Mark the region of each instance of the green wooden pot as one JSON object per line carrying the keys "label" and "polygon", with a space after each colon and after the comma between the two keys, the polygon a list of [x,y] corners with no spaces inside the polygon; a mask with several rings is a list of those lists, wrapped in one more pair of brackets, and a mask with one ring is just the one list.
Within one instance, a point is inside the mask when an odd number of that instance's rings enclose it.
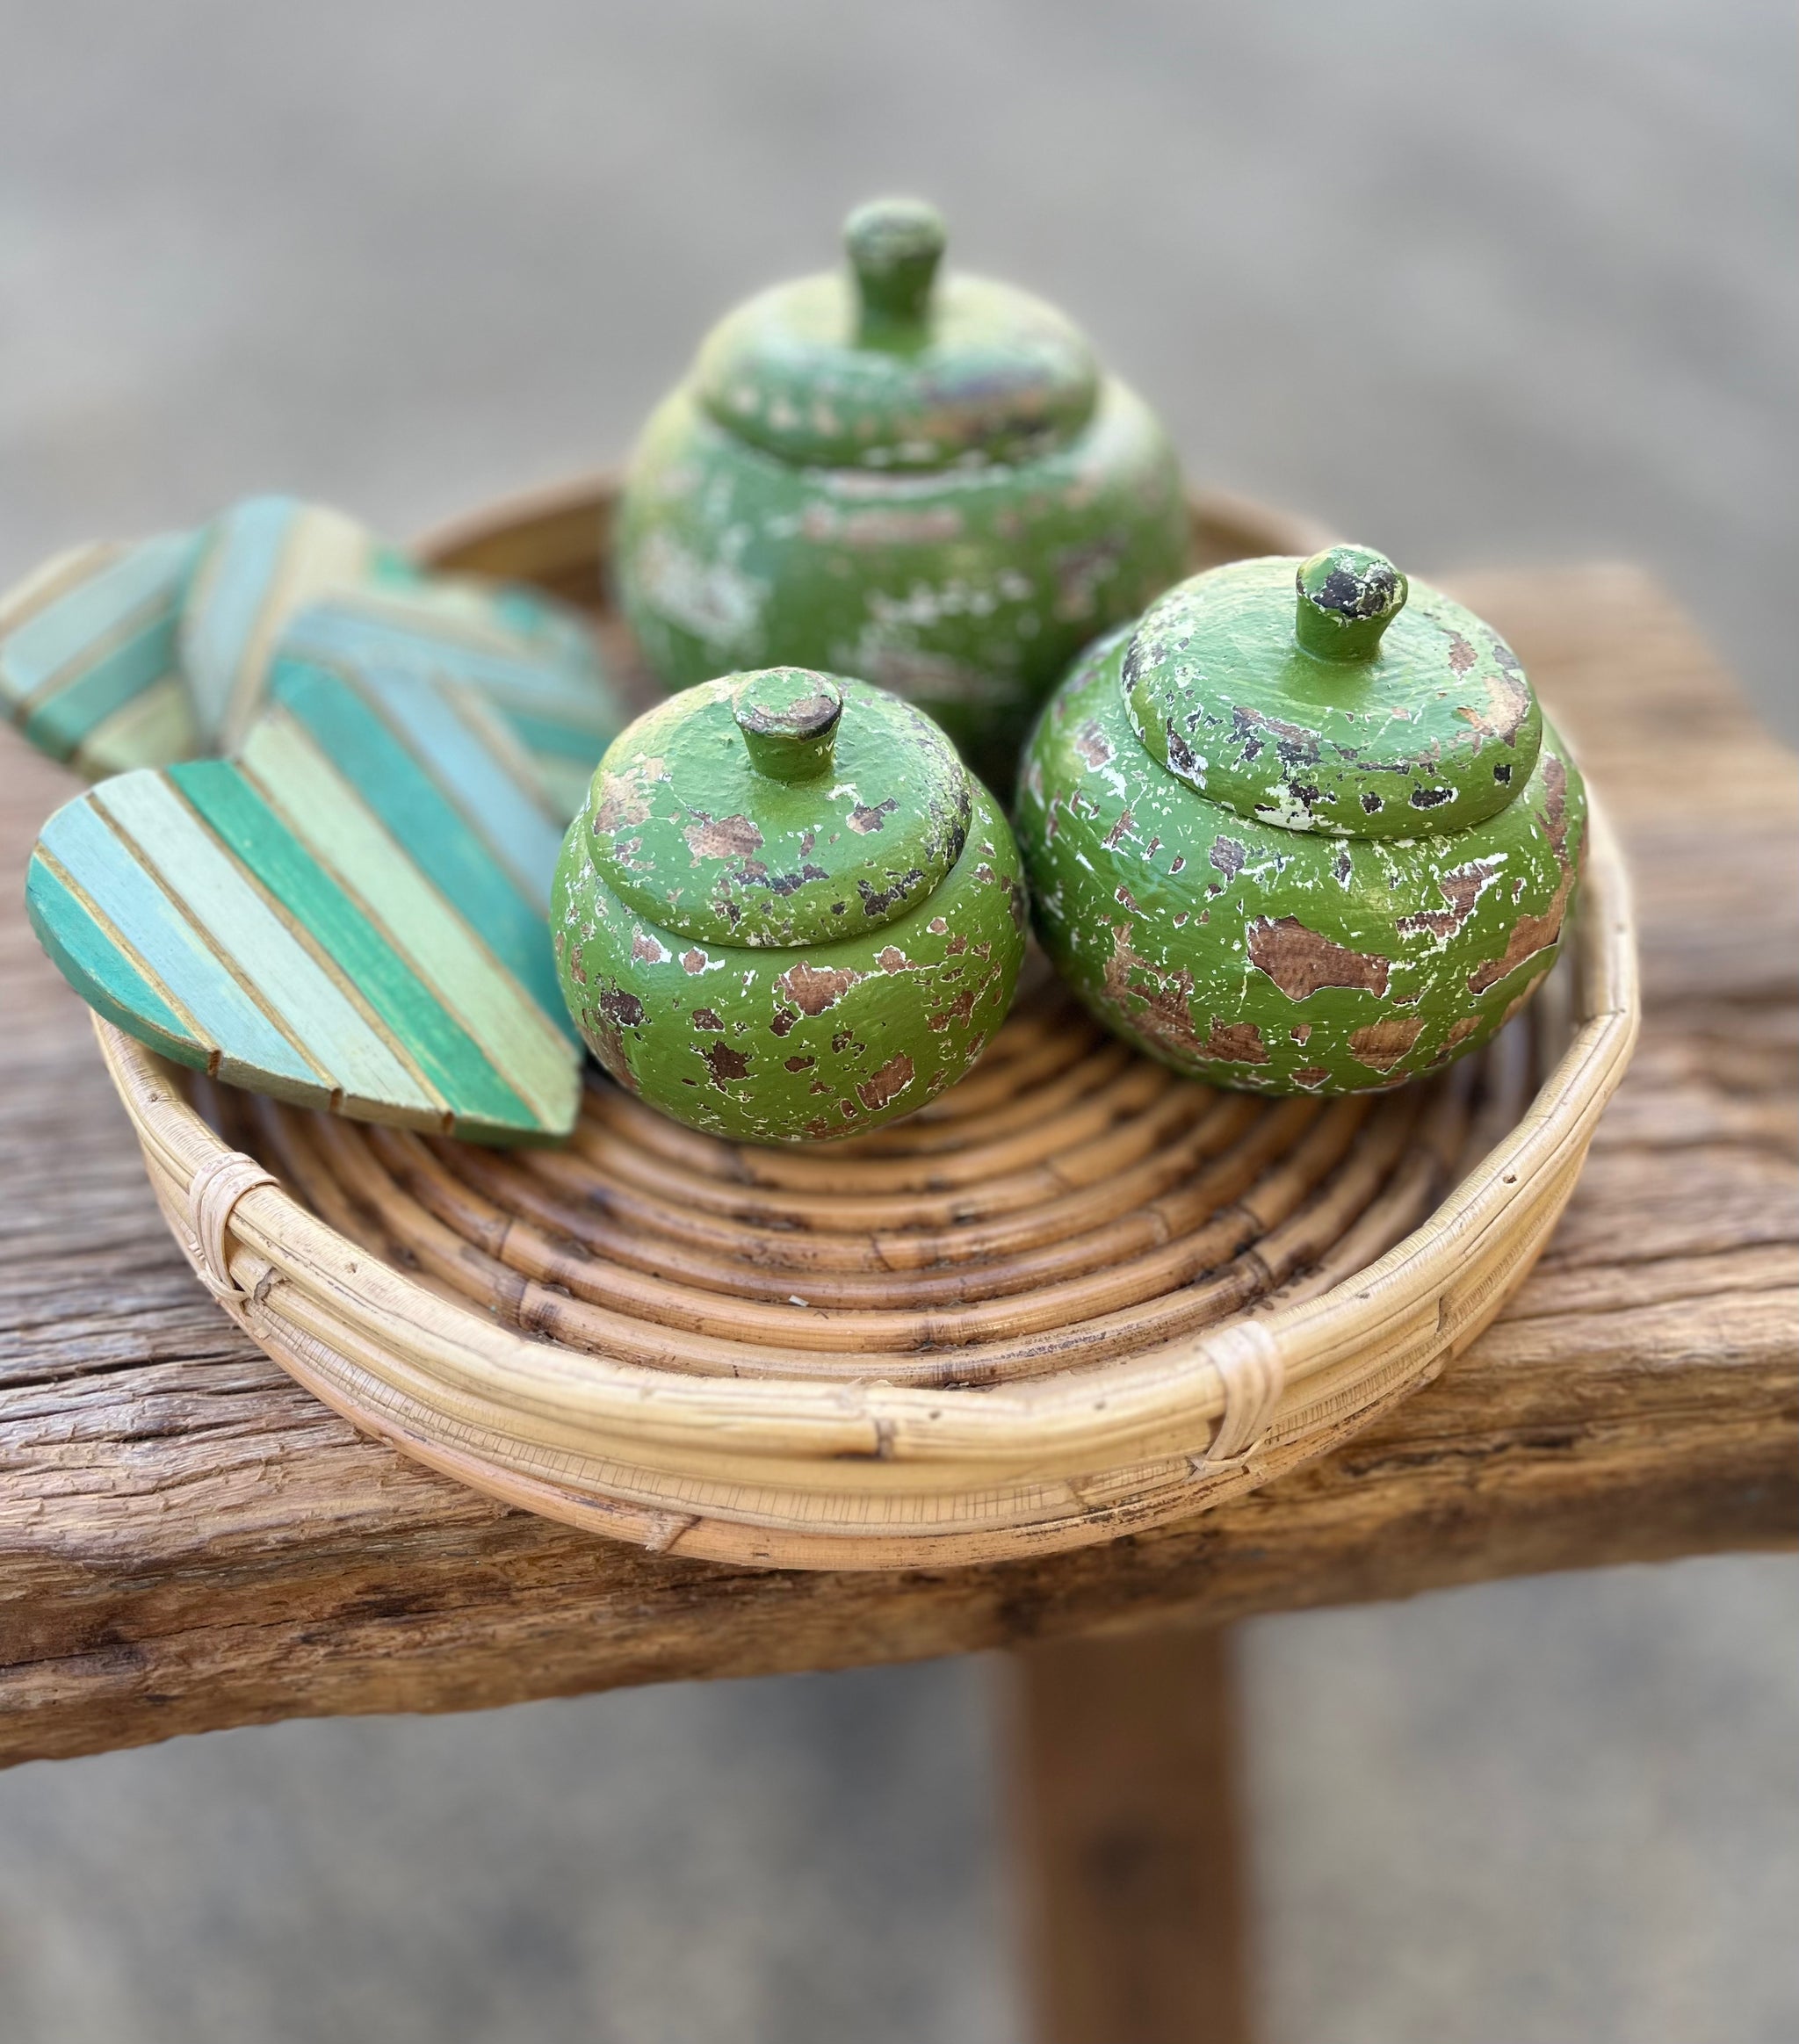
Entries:
{"label": "green wooden pot", "polygon": [[1441,592],[1407,581],[1377,553],[1338,546],[1303,562],[1282,557],[1232,563],[1183,582],[1083,658],[1044,711],[1027,749],[1016,820],[1042,942],[1063,973],[1106,1024],[1164,1063],[1224,1086],[1273,1093],[1345,1093],[1392,1086],[1479,1047],[1516,1008],[1553,964],[1585,852],[1586,806],[1582,780],[1509,649],[1488,625]]}
{"label": "green wooden pot", "polygon": [[562,993],[582,1035],[614,1080],[685,1123],[738,1140],[773,1143],[857,1135],[922,1106],[969,1069],[1007,1014],[1022,959],[1027,913],[1015,842],[1002,814],[933,723],[911,706],[859,681],[784,667],[714,680],[676,697],[637,719],[610,748],[566,840],[554,887],[552,923]]}
{"label": "green wooden pot", "polygon": [[1100,370],[1083,336],[1049,306],[1006,285],[937,271],[945,230],[935,211],[910,201],[865,206],[847,224],[849,270],[777,286],[737,308],[707,338],[691,373],[649,420],[624,487],[615,555],[622,604],[653,669],[670,688],[778,661],[863,676],[917,703],[942,724],[980,776],[1006,796],[1031,715],[1083,645],[1167,588],[1188,563],[1188,541],[1177,465],[1163,430],[1138,397]]}

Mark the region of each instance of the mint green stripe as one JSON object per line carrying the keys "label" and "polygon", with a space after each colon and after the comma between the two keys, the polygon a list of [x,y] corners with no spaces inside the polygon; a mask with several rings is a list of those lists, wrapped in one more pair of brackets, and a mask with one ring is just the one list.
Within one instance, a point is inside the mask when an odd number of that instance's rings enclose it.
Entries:
{"label": "mint green stripe", "polygon": [[175,661],[176,613],[172,610],[152,628],[128,640],[76,680],[43,702],[25,721],[25,735],[52,757],[66,760],[99,725],[169,674]]}
{"label": "mint green stripe", "polygon": [[[45,704],[27,711],[27,734],[50,750],[53,724],[40,736],[40,719],[74,697],[68,716],[85,719],[68,744],[70,750],[84,731],[167,670],[172,660],[174,623],[201,544],[199,534],[173,532],[134,545],[96,575],[71,588],[8,636],[0,650],[0,691],[16,704],[24,704],[66,675],[69,682]],[[141,657],[155,661],[155,670],[132,684],[134,647],[148,646]],[[83,698],[76,692],[98,675],[92,697]],[[107,704],[89,714],[83,702]],[[98,666],[84,666],[98,654]]]}
{"label": "mint green stripe", "polygon": [[[452,611],[401,590],[385,607],[379,597],[335,596],[303,610],[288,624],[283,649],[301,659],[350,661],[359,667],[392,664],[425,677],[470,683],[499,700],[515,699],[602,730],[609,720],[604,682],[579,629],[559,620],[508,618],[503,603],[496,601],[494,628]],[[531,633],[527,650],[515,654],[495,647],[494,636]]]}
{"label": "mint green stripe", "polygon": [[[116,928],[127,935],[133,949],[190,1017],[208,1048],[230,1051],[235,1060],[281,1075],[322,1099],[330,1088],[223,967],[177,906],[102,820],[90,794],[64,805],[46,825],[40,841]],[[146,769],[105,784],[109,792],[159,779],[155,770]]]}
{"label": "mint green stripe", "polygon": [[606,734],[517,709],[508,703],[496,703],[495,708],[529,750],[572,759],[592,767],[596,766],[610,740]]}
{"label": "mint green stripe", "polygon": [[297,661],[278,661],[271,680],[271,695],[290,710],[439,892],[548,1015],[559,1018],[566,1013],[557,985],[545,913],[528,901],[488,848],[405,747],[341,677]]}
{"label": "mint green stripe", "polygon": [[458,1116],[476,1116],[509,1125],[535,1125],[535,1116],[498,1074],[478,1047],[332,878],[229,764],[200,761],[170,769],[170,776],[212,829],[252,873],[319,942],[445,1097]]}
{"label": "mint green stripe", "polygon": [[25,899],[28,914],[41,944],[73,988],[90,1005],[131,1036],[184,1065],[204,1069],[208,1051],[152,986],[41,858],[34,854],[28,866]]}
{"label": "mint green stripe", "polygon": [[268,589],[278,571],[291,529],[304,508],[294,499],[280,495],[244,500],[220,519],[203,574],[204,601],[187,622],[186,664],[204,728],[216,733],[224,719],[245,647],[258,624]]}
{"label": "mint green stripe", "polygon": [[345,987],[191,809],[166,773],[121,776],[96,790],[95,803],[115,827],[127,834],[171,897],[207,936],[243,986],[342,1094],[344,1111],[355,1113],[362,1103],[439,1116],[441,1103]]}
{"label": "mint green stripe", "polygon": [[564,832],[519,785],[480,737],[462,719],[439,687],[420,677],[390,669],[366,677],[379,704],[395,723],[457,805],[496,852],[502,864],[519,874],[529,886],[540,910],[545,912]]}

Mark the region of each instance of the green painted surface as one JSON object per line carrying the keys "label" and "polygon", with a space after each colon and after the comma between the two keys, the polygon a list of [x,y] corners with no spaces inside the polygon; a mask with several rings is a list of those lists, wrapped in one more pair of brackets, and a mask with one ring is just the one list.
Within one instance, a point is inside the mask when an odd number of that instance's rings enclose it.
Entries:
{"label": "green painted surface", "polygon": [[[634,910],[684,935],[717,943],[763,947],[842,941],[875,930],[936,888],[959,856],[971,816],[970,778],[939,729],[907,705],[869,686],[802,669],[781,668],[704,683],[646,713],[606,755],[595,786],[589,849],[598,878]],[[769,698],[815,715],[820,730],[807,741],[758,733]]]}
{"label": "green painted surface", "polygon": [[415,579],[416,570],[355,521],[332,509],[278,495],[238,501],[215,519],[189,590],[180,625],[180,659],[209,749],[229,749],[258,713],[277,643],[289,618],[326,592],[385,577]]}
{"label": "green painted surface", "polygon": [[[212,760],[119,776],[59,810],[41,834],[27,885],[32,917],[47,951],[83,997],[131,1034],[229,1082],[303,1105],[491,1142],[535,1141],[567,1134],[579,1108],[579,1059],[572,1044],[528,997],[382,827],[288,711],[278,708],[251,731],[245,764]],[[548,931],[537,918],[538,940],[548,957]],[[282,812],[283,796],[305,816]]]}
{"label": "green painted surface", "polygon": [[238,763],[262,798],[356,901],[546,1127],[563,1123],[572,1110],[571,1026],[559,1000],[553,1015],[544,1011],[394,841],[344,776],[293,716],[278,704],[257,721],[241,752]]}
{"label": "green painted surface", "polygon": [[99,1013],[156,1051],[187,1066],[205,1068],[208,1049],[111,932],[66,884],[40,846],[28,863],[26,887],[27,914],[39,940],[71,986]]}
{"label": "green painted surface", "polygon": [[[1266,813],[1248,816],[1190,784],[1220,752],[1178,776],[1147,750],[1137,729],[1145,700],[1176,701],[1169,675],[1194,645],[1238,644],[1240,659],[1209,668],[1214,688],[1202,690],[1188,661],[1178,701],[1206,719],[1215,704],[1292,709],[1297,560],[1216,569],[1177,591],[1190,628],[1184,640],[1166,629],[1173,599],[1156,607],[1152,659],[1128,626],[1088,652],[1045,711],[1028,747],[1016,818],[1041,941],[1058,967],[1105,1024],[1167,1064],[1226,1086],[1273,1093],[1357,1091],[1395,1084],[1479,1047],[1550,967],[1573,904],[1586,838],[1585,792],[1577,769],[1533,702],[1509,737],[1455,719],[1456,691],[1420,690],[1412,722],[1444,733],[1423,784],[1379,746],[1371,783],[1357,784],[1365,761],[1342,762],[1337,785],[1353,791],[1441,784],[1508,788],[1505,805],[1464,829],[1442,829],[1440,804],[1423,812],[1411,835],[1345,834],[1323,824],[1283,776],[1262,783],[1253,755],[1225,788]],[[1350,661],[1327,661],[1334,705],[1376,704],[1384,737],[1405,691]],[[1343,726],[1283,718],[1288,768]],[[1258,645],[1239,610],[1245,587],[1261,587],[1268,636]],[[1427,621],[1450,618],[1447,598],[1414,583],[1408,605]],[[1413,661],[1406,671],[1435,681],[1429,663]],[[1476,619],[1470,644],[1495,643]],[[1210,591],[1220,592],[1221,617],[1210,616]],[[1493,654],[1493,672],[1523,678]]]}
{"label": "green painted surface", "polygon": [[1097,370],[1086,343],[1061,316],[1022,292],[953,274],[934,284],[933,233],[921,209],[891,204],[851,217],[852,275],[812,278],[764,294],[733,314],[703,347],[694,374],[651,417],[634,458],[620,508],[616,559],[622,603],[651,666],[670,688],[779,662],[863,676],[920,704],[943,726],[979,774],[1004,794],[1034,710],[1083,645],[1112,623],[1134,614],[1181,573],[1189,548],[1177,465],[1161,427],[1133,393]]}
{"label": "green painted surface", "polygon": [[621,699],[601,662],[595,638],[574,611],[532,591],[460,577],[430,576],[408,585],[394,582],[336,593],[302,609],[284,625],[280,655],[379,675],[403,674],[450,689],[473,689],[498,714],[537,768],[539,791],[553,810],[559,840],[586,784],[601,755],[627,720]]}
{"label": "green painted surface", "polygon": [[[208,1069],[227,1080],[293,1100],[314,1100],[329,1087],[325,1073],[305,1057],[250,995],[172,899],[155,870],[116,823],[94,791],[65,805],[48,820],[38,840],[34,866],[52,870],[80,901],[84,921],[72,931],[53,919],[59,904],[27,892],[33,915],[54,959],[68,972],[69,959],[79,961],[83,977],[70,973],[72,985],[97,1007],[90,987],[97,980],[117,1006],[102,1008],[131,1034],[139,1034],[128,1007],[137,984],[148,984],[156,991],[155,1026],[164,1028],[168,1011],[180,1016],[189,1045],[182,1061]],[[125,970],[114,978],[99,969],[110,950],[123,961]]]}
{"label": "green painted surface", "polygon": [[[200,740],[184,691],[172,689],[179,610],[202,544],[199,534],[172,533],[133,545],[85,546],[52,561],[0,602],[0,704],[38,748],[90,774],[163,762],[199,748]],[[144,714],[145,698],[155,698],[156,711]]]}
{"label": "green painted surface", "polygon": [[[679,1120],[730,1138],[766,1144],[856,1135],[922,1106],[967,1071],[1005,1016],[1022,960],[1026,910],[1015,845],[1002,814],[914,711],[852,679],[782,673],[726,677],[667,704],[624,733],[596,777],[589,804],[569,830],[557,878],[552,921],[563,991],[582,1034],[614,1079]],[[627,899],[605,879],[634,830],[647,832],[654,794],[659,828],[676,827],[672,802],[702,808],[728,784],[779,841],[813,830],[815,849],[840,862],[822,881],[800,880],[787,899],[806,898],[804,934],[791,943],[731,942],[709,933],[734,927],[710,913],[719,899],[739,894],[762,912],[785,868],[740,832],[735,849],[705,838],[697,856],[679,838],[644,862],[645,882],[698,856],[705,885],[667,918]],[[935,757],[934,812],[896,805],[876,831],[848,824],[874,790],[845,784],[849,763],[867,757],[871,771]],[[942,864],[935,884],[886,888],[878,914],[856,883],[890,870],[866,849],[890,830],[912,834]],[[627,784],[611,769],[614,760],[657,759],[667,769],[657,780]],[[862,905],[858,934],[837,939],[834,901]],[[767,788],[747,794],[745,775],[760,775]],[[647,753],[639,735],[648,725],[658,741]]]}
{"label": "green painted surface", "polygon": [[[194,813],[166,771],[119,776],[90,795],[152,872],[173,907],[213,946],[220,971],[229,971],[285,1036],[319,1069],[344,1109],[365,1114],[372,1108],[396,1109],[416,1116],[430,1116],[437,1104],[404,1048],[386,1035],[352,997],[346,977],[300,938],[293,923],[271,905],[239,863]],[[224,762],[195,762],[196,770],[231,773]]]}
{"label": "green painted surface", "polygon": [[[563,828],[583,797],[593,767],[627,719],[589,628],[576,610],[531,589],[474,577],[430,574],[341,513],[282,496],[235,503],[209,528],[127,545],[91,544],[51,560],[0,600],[0,709],[36,746],[90,777],[230,751],[261,711],[276,663],[292,656],[391,683],[396,697],[415,703],[427,687],[450,697],[478,696],[496,724],[482,729],[480,748],[511,785],[472,794],[476,809],[495,808],[495,827],[538,879],[543,900]],[[517,798],[525,789],[540,816],[524,815]],[[473,791],[483,769],[472,759],[463,782]]]}
{"label": "green painted surface", "polygon": [[[278,664],[271,697],[300,721],[441,895],[452,903],[495,957],[548,1013],[560,1007],[542,906],[501,856],[479,822],[452,800],[438,779],[377,706],[379,693],[366,682],[285,660]],[[541,875],[546,900],[549,872]]]}
{"label": "green painted surface", "polygon": [[1348,836],[1403,838],[1457,831],[1499,813],[1529,778],[1541,738],[1542,715],[1517,658],[1490,627],[1441,591],[1408,584],[1382,557],[1340,546],[1317,557],[1318,596],[1297,596],[1294,561],[1279,557],[1232,563],[1180,584],[1152,605],[1135,628],[1123,672],[1133,723],[1150,755],[1190,787],[1245,817]]}
{"label": "green painted surface", "polygon": [[205,824],[298,926],[314,939],[431,1085],[459,1116],[514,1124],[528,1117],[525,1105],[411,966],[264,801],[236,766],[201,761],[170,769],[170,778]]}

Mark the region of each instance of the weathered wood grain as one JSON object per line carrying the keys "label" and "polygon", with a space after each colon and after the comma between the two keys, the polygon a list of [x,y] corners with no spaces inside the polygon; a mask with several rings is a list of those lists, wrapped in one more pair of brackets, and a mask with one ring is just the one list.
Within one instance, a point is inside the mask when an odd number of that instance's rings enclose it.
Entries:
{"label": "weathered wood grain", "polygon": [[1244,1933],[1248,1908],[1239,1851],[1239,1734],[1232,1634],[1219,1629],[1162,1625],[1126,1635],[1054,1640],[1012,1657],[1008,1751],[1015,1817],[1015,1865],[1037,2037],[1056,2044],[1248,2044],[1253,2033]]}
{"label": "weathered wood grain", "polygon": [[[1638,870],[1651,1004],[1638,1060],[1600,1132],[1587,1173],[1543,1262],[1506,1315],[1442,1378],[1325,1461],[1194,1521],[1049,1560],[898,1577],[753,1571],[652,1557],[491,1505],[354,1435],[246,1344],[196,1286],[163,1230],[80,1014],[9,906],[0,925],[9,1065],[0,1093],[0,1754],[10,1759],[100,1750],[226,1724],[350,1711],[462,1708],[635,1682],[854,1664],[986,1647],[1183,1612],[1224,1619],[1525,1572],[1789,1541],[1795,1526],[1799,1172],[1794,1159],[1794,1058],[1799,1047],[1799,915],[1792,852],[1799,777],[1663,596],[1628,569],[1463,579],[1457,590],[1508,633],[1609,798]],[[11,743],[0,800],[0,859],[17,871],[39,821],[74,784]]]}

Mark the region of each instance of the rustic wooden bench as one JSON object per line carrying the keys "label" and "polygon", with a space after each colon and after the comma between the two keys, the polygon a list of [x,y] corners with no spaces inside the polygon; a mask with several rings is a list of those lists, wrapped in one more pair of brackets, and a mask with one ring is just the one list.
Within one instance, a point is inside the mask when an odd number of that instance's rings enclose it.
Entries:
{"label": "rustic wooden bench", "polygon": [[[657,1558],[494,1505],[357,1435],[255,1351],[201,1291],[165,1232],[79,1006],[37,950],[11,885],[0,923],[0,1761],[69,1756],[300,1715],[469,1709],[632,1684],[822,1668],[1004,1647],[1019,1653],[1018,1773],[1046,2033],[1060,2040],[1243,2034],[1231,1868],[1228,1694],[1220,1623],[1254,1614],[1384,1598],[1506,1575],[1788,1542],[1795,1534],[1799,1239],[1798,762],[1765,732],[1666,597],[1631,569],[1459,577],[1456,589],[1509,634],[1610,804],[1638,884],[1648,1008],[1640,1050],[1550,1251],[1504,1318],[1442,1378],[1327,1459],[1196,1520],[1037,1562],[897,1576],[762,1572]],[[19,876],[38,823],[75,784],[9,735],[0,738],[0,869]]]}

